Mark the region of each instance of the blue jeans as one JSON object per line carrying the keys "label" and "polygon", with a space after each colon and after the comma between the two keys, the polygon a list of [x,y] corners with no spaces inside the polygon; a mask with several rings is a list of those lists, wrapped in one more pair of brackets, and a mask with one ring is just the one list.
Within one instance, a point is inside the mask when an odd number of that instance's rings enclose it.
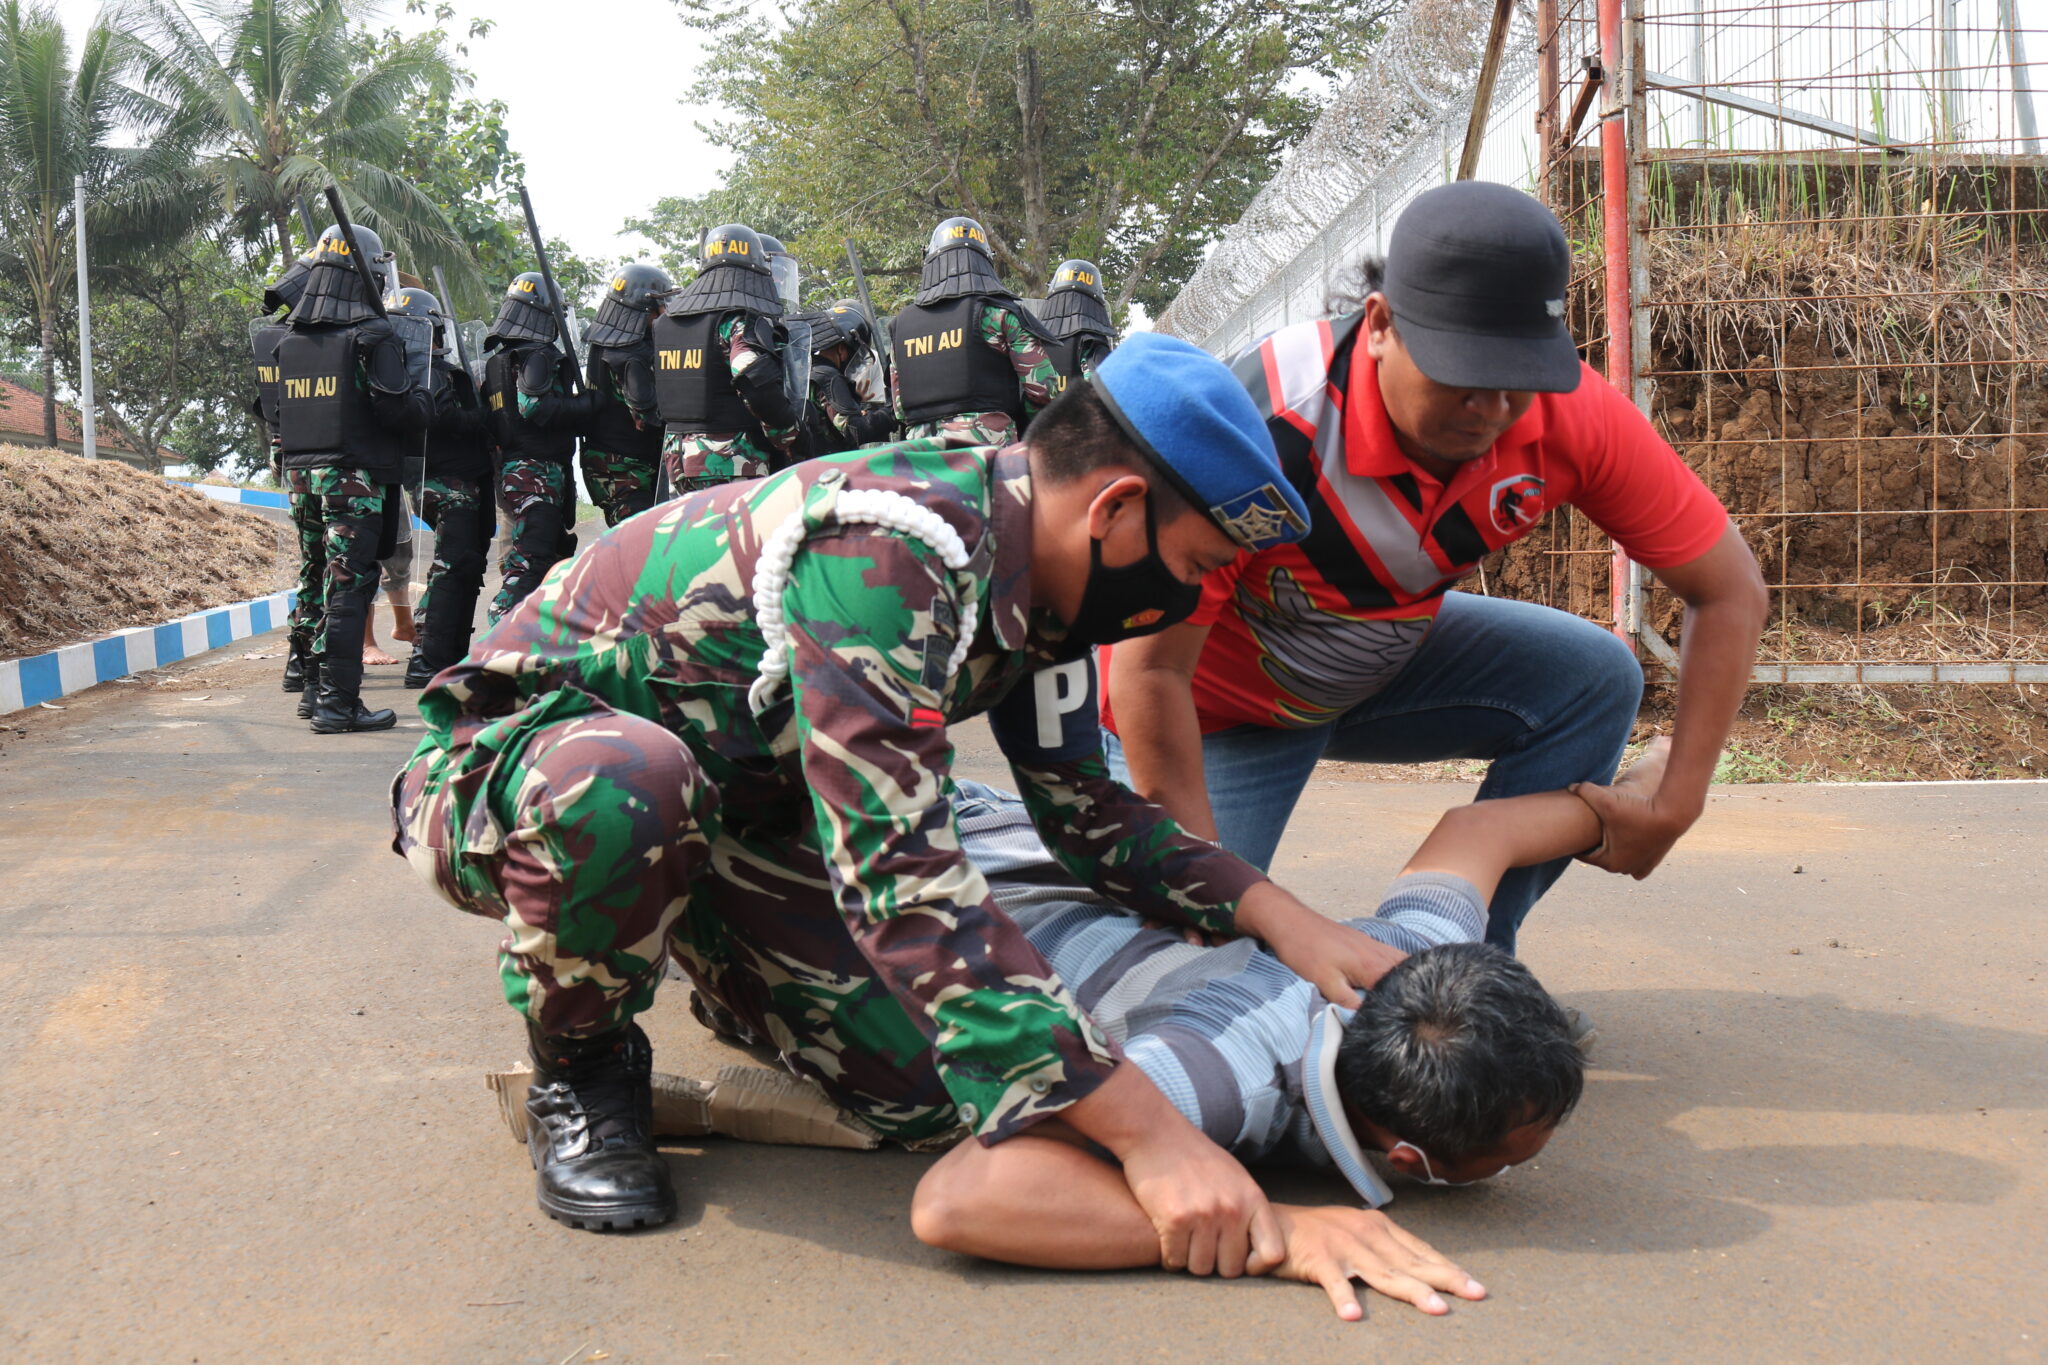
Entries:
{"label": "blue jeans", "polygon": [[[1478,801],[1557,789],[1578,781],[1608,782],[1614,776],[1641,702],[1642,672],[1633,654],[1611,632],[1564,612],[1531,604],[1451,592],[1422,647],[1385,690],[1323,725],[1296,729],[1243,725],[1206,735],[1203,744],[1207,789],[1223,846],[1263,869],[1269,866],[1288,820],[1318,760],[1411,763],[1456,759],[1491,759]],[[1565,858],[1507,872],[1491,900],[1487,940],[1513,952],[1520,922],[1571,862]],[[1113,736],[1104,735],[1111,768],[1122,779],[1128,767]]]}

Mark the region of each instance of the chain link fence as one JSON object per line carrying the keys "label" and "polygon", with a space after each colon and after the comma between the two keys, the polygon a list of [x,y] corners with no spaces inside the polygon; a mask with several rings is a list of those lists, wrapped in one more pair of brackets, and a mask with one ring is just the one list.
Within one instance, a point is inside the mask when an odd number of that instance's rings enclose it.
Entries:
{"label": "chain link fence", "polygon": [[[1760,681],[2048,681],[2048,175],[2032,95],[2048,48],[2048,7],[2032,0],[1814,0],[1722,6],[1690,0],[1533,0],[1512,10],[1476,174],[1542,195],[1563,220],[1577,255],[1569,318],[1589,361],[1626,389],[1728,505],[1771,582],[1774,616],[1756,672]],[[1315,317],[1415,194],[1455,176],[1493,6],[1428,0],[1412,8],[1159,322],[1227,356],[1282,325]],[[1558,605],[1627,632],[1653,658],[1670,664],[1683,606],[1623,560],[1583,516],[1564,510],[1486,566],[1476,587]]]}

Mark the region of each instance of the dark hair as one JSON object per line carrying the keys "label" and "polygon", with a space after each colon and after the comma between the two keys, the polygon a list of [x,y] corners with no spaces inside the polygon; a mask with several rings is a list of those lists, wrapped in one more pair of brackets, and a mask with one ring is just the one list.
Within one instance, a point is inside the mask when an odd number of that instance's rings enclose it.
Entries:
{"label": "dark hair", "polygon": [[1376,255],[1367,255],[1334,282],[1325,298],[1325,311],[1332,316],[1341,316],[1361,311],[1368,296],[1383,290],[1385,265],[1383,258]]}
{"label": "dark hair", "polygon": [[1336,1059],[1336,1082],[1345,1102],[1358,1113],[1444,1162],[1496,1147],[1512,1129],[1531,1123],[1560,1124],[1582,1095],[1584,1060],[1571,1040],[1565,1014],[1523,964],[1495,946],[1471,942],[1430,948],[1405,959],[1368,992],[1343,1035]]}
{"label": "dark hair", "polygon": [[1147,477],[1158,523],[1163,526],[1195,508],[1151,458],[1131,441],[1089,381],[1076,380],[1071,382],[1029,425],[1026,436],[1035,454],[1038,468],[1054,483],[1069,483],[1082,479],[1094,470],[1112,465],[1132,466]]}

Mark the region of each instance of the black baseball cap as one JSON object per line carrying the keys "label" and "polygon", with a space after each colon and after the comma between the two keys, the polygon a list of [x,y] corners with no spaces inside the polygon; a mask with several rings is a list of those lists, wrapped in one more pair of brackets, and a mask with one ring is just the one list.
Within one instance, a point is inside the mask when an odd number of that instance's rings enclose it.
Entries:
{"label": "black baseball cap", "polygon": [[1581,378],[1580,356],[1565,324],[1565,298],[1570,275],[1570,247],[1556,217],[1532,196],[1507,186],[1477,181],[1460,181],[1428,190],[1410,202],[1395,224],[1386,254],[1383,293],[1398,324],[1400,340],[1424,376],[1451,387],[1563,393],[1575,390]]}

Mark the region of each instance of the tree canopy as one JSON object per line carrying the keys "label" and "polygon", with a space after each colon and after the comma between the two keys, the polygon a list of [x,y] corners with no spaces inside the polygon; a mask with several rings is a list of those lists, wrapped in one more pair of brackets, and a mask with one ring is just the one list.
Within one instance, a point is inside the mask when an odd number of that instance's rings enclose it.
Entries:
{"label": "tree canopy", "polygon": [[858,242],[881,301],[896,302],[913,289],[921,246],[937,220],[959,212],[988,227],[1001,270],[1022,293],[1040,293],[1060,259],[1086,256],[1102,265],[1119,310],[1136,301],[1156,310],[1169,300],[1216,232],[1236,218],[1321,108],[1340,70],[1355,64],[1393,9],[1392,0],[1314,0],[1223,4],[1194,0],[788,0],[776,16],[714,0],[677,0],[688,20],[716,36],[697,94],[730,110],[704,131],[738,158],[723,190],[699,200],[665,200],[642,226],[673,247],[724,212],[782,237],[837,290],[841,237]]}

